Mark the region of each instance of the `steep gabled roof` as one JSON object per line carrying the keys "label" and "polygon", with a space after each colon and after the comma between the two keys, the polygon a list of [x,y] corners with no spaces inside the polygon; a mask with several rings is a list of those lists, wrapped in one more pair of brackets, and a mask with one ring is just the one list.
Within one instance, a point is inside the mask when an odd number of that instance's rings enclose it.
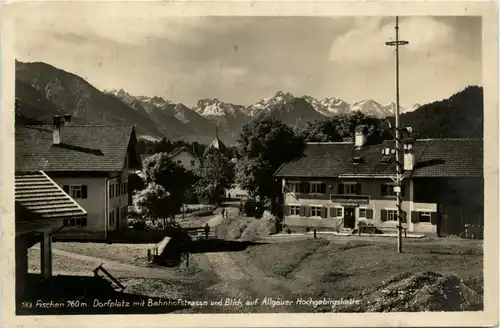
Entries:
{"label": "steep gabled roof", "polygon": [[198,158],[198,157],[190,148],[183,146],[177,148],[171,152],[169,153],[169,157],[174,157],[183,152],[187,152],[193,156],[194,157]]}
{"label": "steep gabled roof", "polygon": [[15,160],[16,170],[31,171],[42,170],[47,172],[54,171],[121,171],[124,166],[126,156],[130,142],[136,137],[133,125],[78,125],[62,126],[60,134],[61,141],[60,145],[53,145],[53,131],[51,126],[36,126],[16,127],[15,134]]}
{"label": "steep gabled roof", "polygon": [[[359,176],[378,177],[394,175],[396,168],[394,154],[389,155],[389,161],[383,161],[382,149],[394,148],[394,141],[386,141],[380,144],[363,146],[360,150],[355,150],[353,142],[315,143],[307,144],[304,154],[301,158],[282,165],[274,175],[278,177],[329,177],[334,178],[342,176]],[[416,163],[414,171],[404,173],[406,177],[483,177],[483,139],[422,139],[415,141],[414,150]],[[355,156],[363,160],[357,164],[353,163]],[[403,154],[400,154],[400,160],[403,164]]]}
{"label": "steep gabled roof", "polygon": [[217,149],[222,153],[226,153],[227,149],[226,145],[217,137],[215,137],[215,138],[210,144],[207,149],[209,148],[213,148]]}
{"label": "steep gabled roof", "polygon": [[51,178],[41,171],[34,172],[16,172],[15,177],[15,198],[16,222],[29,222],[35,220],[49,220],[71,218],[86,218],[87,212],[55,183]]}

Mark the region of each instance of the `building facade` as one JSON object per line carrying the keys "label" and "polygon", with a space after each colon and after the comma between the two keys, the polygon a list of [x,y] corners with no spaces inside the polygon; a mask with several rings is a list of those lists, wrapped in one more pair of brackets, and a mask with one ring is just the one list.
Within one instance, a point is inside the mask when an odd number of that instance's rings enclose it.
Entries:
{"label": "building facade", "polygon": [[169,156],[172,160],[174,162],[181,166],[183,166],[186,170],[190,170],[194,171],[199,167],[200,161],[197,155],[187,147],[180,147],[170,153]]}
{"label": "building facade", "polygon": [[[284,164],[274,175],[281,179],[283,190],[284,214],[284,224],[293,231],[303,231],[307,229],[328,230],[351,230],[357,228],[359,222],[369,223],[383,231],[397,231],[397,213],[394,177],[396,161],[393,149],[395,144],[389,141],[374,145],[365,144],[365,129],[356,129],[355,142],[323,143],[308,143],[304,156],[295,161]],[[444,234],[461,232],[465,224],[482,225],[484,208],[483,201],[482,140],[470,139],[435,139],[415,140],[407,139],[404,144],[405,150],[399,160],[404,169],[404,179],[401,189],[403,226],[410,232],[430,234]]]}
{"label": "building facade", "polygon": [[16,128],[16,170],[42,170],[83,208],[87,213],[86,222],[70,219],[64,219],[64,228],[53,236],[58,239],[106,239],[110,233],[115,233],[127,228],[127,208],[131,201],[131,195],[128,180],[129,174],[141,169],[141,163],[135,147],[137,141],[134,126],[100,126],[63,124],[59,118],[55,118],[53,127],[41,126],[30,126]]}

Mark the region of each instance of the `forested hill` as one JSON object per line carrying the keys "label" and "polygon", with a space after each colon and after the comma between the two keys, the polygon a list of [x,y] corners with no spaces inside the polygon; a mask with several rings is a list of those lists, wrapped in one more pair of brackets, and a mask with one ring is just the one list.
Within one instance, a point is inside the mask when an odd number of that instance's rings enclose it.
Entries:
{"label": "forested hill", "polygon": [[406,113],[401,115],[401,124],[413,126],[412,127],[417,137],[424,138],[483,138],[483,119],[484,115],[483,98],[483,88],[478,86],[470,86],[446,99],[430,103],[422,106],[415,111]]}

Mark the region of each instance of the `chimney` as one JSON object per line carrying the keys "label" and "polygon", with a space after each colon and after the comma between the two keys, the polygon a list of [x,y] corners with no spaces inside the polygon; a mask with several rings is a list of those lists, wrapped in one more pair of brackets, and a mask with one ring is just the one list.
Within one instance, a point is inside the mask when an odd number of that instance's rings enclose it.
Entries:
{"label": "chimney", "polygon": [[407,138],[403,140],[404,161],[404,170],[406,171],[410,171],[414,169],[415,163],[415,158],[413,146],[414,146],[414,141],[416,141],[412,138]]}
{"label": "chimney", "polygon": [[360,148],[364,145],[366,141],[366,137],[367,129],[366,125],[357,125],[355,129],[355,148]]}
{"label": "chimney", "polygon": [[53,118],[53,145],[59,145],[61,141],[60,135],[61,131],[61,116],[59,115],[54,115]]}
{"label": "chimney", "polygon": [[64,118],[66,125],[70,125],[71,124],[72,116],[71,114],[64,114]]}

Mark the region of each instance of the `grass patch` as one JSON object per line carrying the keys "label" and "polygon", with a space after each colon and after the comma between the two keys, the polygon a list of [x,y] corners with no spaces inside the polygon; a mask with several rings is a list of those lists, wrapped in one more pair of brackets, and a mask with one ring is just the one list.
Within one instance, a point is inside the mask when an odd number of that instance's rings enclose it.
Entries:
{"label": "grass patch", "polygon": [[79,242],[69,243],[57,242],[53,244],[53,248],[77,254],[110,260],[135,265],[146,265],[147,249],[153,248],[155,244],[122,244],[88,243],[77,243]]}
{"label": "grass patch", "polygon": [[469,243],[465,245],[456,244],[450,245],[443,243],[415,243],[407,241],[404,246],[404,253],[397,253],[395,241],[383,242],[352,241],[326,242],[319,239],[308,239],[261,245],[247,249],[248,255],[256,265],[266,274],[285,278],[301,287],[297,289],[303,297],[321,298],[319,297],[337,298],[356,297],[367,288],[373,287],[396,275],[408,272],[413,273],[425,271],[437,272],[444,275],[455,275],[466,281],[470,281],[473,285],[474,290],[480,291],[483,281],[483,254],[480,245],[473,246]]}
{"label": "grass patch", "polygon": [[246,251],[256,265],[267,274],[283,277],[287,277],[295,270],[302,265],[305,260],[320,248],[328,245],[330,242],[321,239],[313,240],[309,239],[307,240],[291,241],[272,244],[267,244],[249,248]]}

